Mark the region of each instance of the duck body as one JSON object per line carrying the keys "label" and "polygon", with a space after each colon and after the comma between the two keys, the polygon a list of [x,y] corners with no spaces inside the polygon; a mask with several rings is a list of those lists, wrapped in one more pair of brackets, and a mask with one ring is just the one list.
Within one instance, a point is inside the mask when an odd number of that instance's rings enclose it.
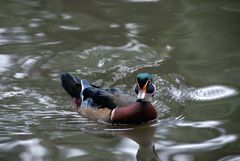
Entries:
{"label": "duck body", "polygon": [[68,73],[64,73],[61,77],[61,82],[62,86],[65,90],[72,98],[76,107],[77,112],[79,112],[82,116],[90,118],[96,120],[102,120],[102,121],[114,124],[138,124],[157,119],[157,112],[153,105],[148,101],[141,99],[136,99],[138,98],[124,93],[120,90],[113,88],[100,88],[90,84],[87,80],[81,79]]}
{"label": "duck body", "polygon": [[150,102],[138,102],[138,101],[134,103],[125,107],[120,108],[116,108],[112,111],[110,120],[114,123],[125,124],[136,124],[150,121],[156,119],[157,115],[157,112],[153,106]]}

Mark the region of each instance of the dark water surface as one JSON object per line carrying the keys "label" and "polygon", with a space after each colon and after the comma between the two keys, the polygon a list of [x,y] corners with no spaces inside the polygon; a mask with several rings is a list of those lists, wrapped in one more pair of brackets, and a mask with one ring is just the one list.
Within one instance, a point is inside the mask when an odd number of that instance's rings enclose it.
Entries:
{"label": "dark water surface", "polygon": [[[187,161],[240,161],[240,98],[239,94],[240,68],[240,0],[204,0],[200,1],[182,0],[53,0],[2,0],[0,4],[0,150],[0,161],[100,161],[132,161],[136,160]],[[121,88],[127,92],[133,93],[132,89],[137,73],[146,71],[154,74],[157,92],[154,98],[154,102],[159,114],[157,122],[140,126],[111,126],[82,117],[73,111],[70,99],[60,86],[59,77],[62,72],[70,72],[101,86],[109,86]]]}

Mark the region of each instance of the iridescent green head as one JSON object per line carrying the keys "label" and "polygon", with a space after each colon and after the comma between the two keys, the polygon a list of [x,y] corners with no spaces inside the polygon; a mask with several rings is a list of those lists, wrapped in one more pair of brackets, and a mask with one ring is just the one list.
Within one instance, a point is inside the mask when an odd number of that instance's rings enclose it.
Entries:
{"label": "iridescent green head", "polygon": [[139,100],[143,100],[146,99],[146,96],[152,96],[156,90],[156,88],[154,84],[153,83],[153,75],[148,73],[139,73],[137,76],[137,83],[135,87],[135,93],[136,93]]}

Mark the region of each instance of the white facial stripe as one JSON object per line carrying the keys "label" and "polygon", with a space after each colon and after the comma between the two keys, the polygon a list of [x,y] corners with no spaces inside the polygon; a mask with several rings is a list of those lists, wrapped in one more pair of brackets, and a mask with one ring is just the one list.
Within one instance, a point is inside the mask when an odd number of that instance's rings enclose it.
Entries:
{"label": "white facial stripe", "polygon": [[85,88],[83,85],[83,80],[81,80],[81,92],[80,93],[81,103],[80,107],[82,105],[83,101],[84,97],[83,99],[83,92]]}
{"label": "white facial stripe", "polygon": [[115,109],[113,109],[111,113],[110,119],[112,122],[114,115]]}
{"label": "white facial stripe", "polygon": [[144,99],[146,95],[145,91],[141,90],[140,90],[137,96],[138,99]]}
{"label": "white facial stripe", "polygon": [[152,84],[154,88],[154,92],[152,93],[153,95],[156,91],[156,86],[153,84]]}

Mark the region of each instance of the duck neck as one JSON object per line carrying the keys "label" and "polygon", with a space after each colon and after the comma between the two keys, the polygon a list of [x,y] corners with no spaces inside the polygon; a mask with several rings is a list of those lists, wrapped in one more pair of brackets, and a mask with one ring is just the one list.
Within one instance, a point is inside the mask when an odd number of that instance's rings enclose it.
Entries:
{"label": "duck neck", "polygon": [[143,102],[147,102],[151,103],[152,99],[152,94],[146,94],[145,98],[143,99],[139,99],[136,101]]}
{"label": "duck neck", "polygon": [[138,99],[135,101],[143,105],[148,103],[152,103],[148,100],[142,99]]}

